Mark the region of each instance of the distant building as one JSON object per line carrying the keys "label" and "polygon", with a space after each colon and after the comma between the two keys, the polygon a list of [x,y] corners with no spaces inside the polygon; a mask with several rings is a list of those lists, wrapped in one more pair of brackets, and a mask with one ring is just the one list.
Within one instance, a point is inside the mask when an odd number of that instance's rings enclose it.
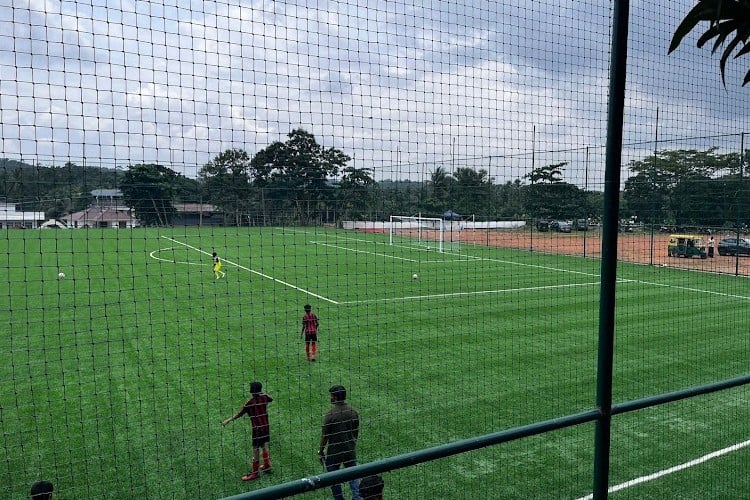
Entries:
{"label": "distant building", "polygon": [[96,206],[106,208],[128,208],[124,202],[124,197],[122,191],[118,189],[96,189],[91,191],[91,195],[94,199],[93,205]]}
{"label": "distant building", "polygon": [[136,227],[139,225],[137,219],[133,217],[129,209],[125,207],[122,209],[113,209],[94,206],[81,211],[70,214],[61,219],[71,228],[119,228],[123,229]]}
{"label": "distant building", "polygon": [[123,229],[137,227],[139,224],[137,219],[132,215],[132,210],[124,203],[123,194],[119,189],[97,189],[90,192],[94,200],[92,205],[85,209],[68,215],[61,218],[69,228],[119,228]]}
{"label": "distant building", "polygon": [[9,203],[0,203],[0,229],[19,228],[30,229],[37,228],[46,218],[44,212],[31,211],[31,212],[17,211],[15,204]]}
{"label": "distant building", "polygon": [[[97,189],[90,192],[94,200],[91,206],[81,211],[70,214],[62,218],[63,222],[70,228],[131,228],[139,226],[139,222],[133,215],[132,209],[126,205],[122,192],[118,189]],[[175,213],[171,224],[175,226],[187,226],[220,225],[224,223],[224,214],[215,205],[200,203],[174,203]]]}
{"label": "distant building", "polygon": [[216,206],[210,204],[196,203],[175,203],[174,205],[176,212],[172,222],[173,226],[192,226],[215,225],[222,225],[224,222],[224,213],[219,210]]}

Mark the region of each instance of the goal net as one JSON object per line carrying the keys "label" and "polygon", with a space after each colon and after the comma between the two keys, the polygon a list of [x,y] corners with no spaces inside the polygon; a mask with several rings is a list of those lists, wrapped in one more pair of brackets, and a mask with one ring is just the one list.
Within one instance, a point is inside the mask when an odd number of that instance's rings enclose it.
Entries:
{"label": "goal net", "polygon": [[455,252],[459,251],[460,245],[460,224],[438,218],[434,218],[417,216],[391,215],[389,222],[389,244],[394,245],[430,249],[440,252],[450,251]]}

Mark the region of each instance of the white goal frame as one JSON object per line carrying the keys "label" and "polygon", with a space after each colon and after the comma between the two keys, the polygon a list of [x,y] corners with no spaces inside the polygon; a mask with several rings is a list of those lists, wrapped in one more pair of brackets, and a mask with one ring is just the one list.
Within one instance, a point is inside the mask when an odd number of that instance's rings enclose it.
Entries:
{"label": "white goal frame", "polygon": [[[402,241],[408,241],[410,246],[412,246],[430,249],[434,248],[437,252],[443,252],[445,248],[445,221],[440,218],[434,218],[418,216],[395,215],[391,215],[389,219],[389,245],[399,244],[399,232],[408,232],[409,234],[403,237]],[[433,235],[428,238],[428,234]]]}

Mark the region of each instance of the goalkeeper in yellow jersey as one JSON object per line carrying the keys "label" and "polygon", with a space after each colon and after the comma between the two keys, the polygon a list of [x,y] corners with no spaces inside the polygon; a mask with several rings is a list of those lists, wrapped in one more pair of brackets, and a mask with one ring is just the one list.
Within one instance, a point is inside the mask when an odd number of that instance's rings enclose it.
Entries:
{"label": "goalkeeper in yellow jersey", "polygon": [[213,263],[213,271],[216,279],[222,278],[225,276],[225,272],[222,269],[222,262],[215,251],[212,255]]}

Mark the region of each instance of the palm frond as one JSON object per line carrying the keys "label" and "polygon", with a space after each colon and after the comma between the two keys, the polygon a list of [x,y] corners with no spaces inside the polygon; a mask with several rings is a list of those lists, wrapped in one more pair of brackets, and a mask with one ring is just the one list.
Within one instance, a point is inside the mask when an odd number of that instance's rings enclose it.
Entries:
{"label": "palm frond", "polygon": [[[696,46],[700,48],[715,38],[711,52],[716,53],[721,47],[725,46],[720,58],[720,69],[723,83],[725,83],[725,76],[726,64],[734,51],[739,48],[733,59],[750,53],[750,45],[747,41],[750,37],[750,0],[698,0],[697,4],[691,9],[676,29],[669,47],[668,53],[672,53],[681,43],[686,36],[701,22],[708,22],[709,26],[698,39]],[[743,82],[743,86],[748,83],[749,71]]]}

